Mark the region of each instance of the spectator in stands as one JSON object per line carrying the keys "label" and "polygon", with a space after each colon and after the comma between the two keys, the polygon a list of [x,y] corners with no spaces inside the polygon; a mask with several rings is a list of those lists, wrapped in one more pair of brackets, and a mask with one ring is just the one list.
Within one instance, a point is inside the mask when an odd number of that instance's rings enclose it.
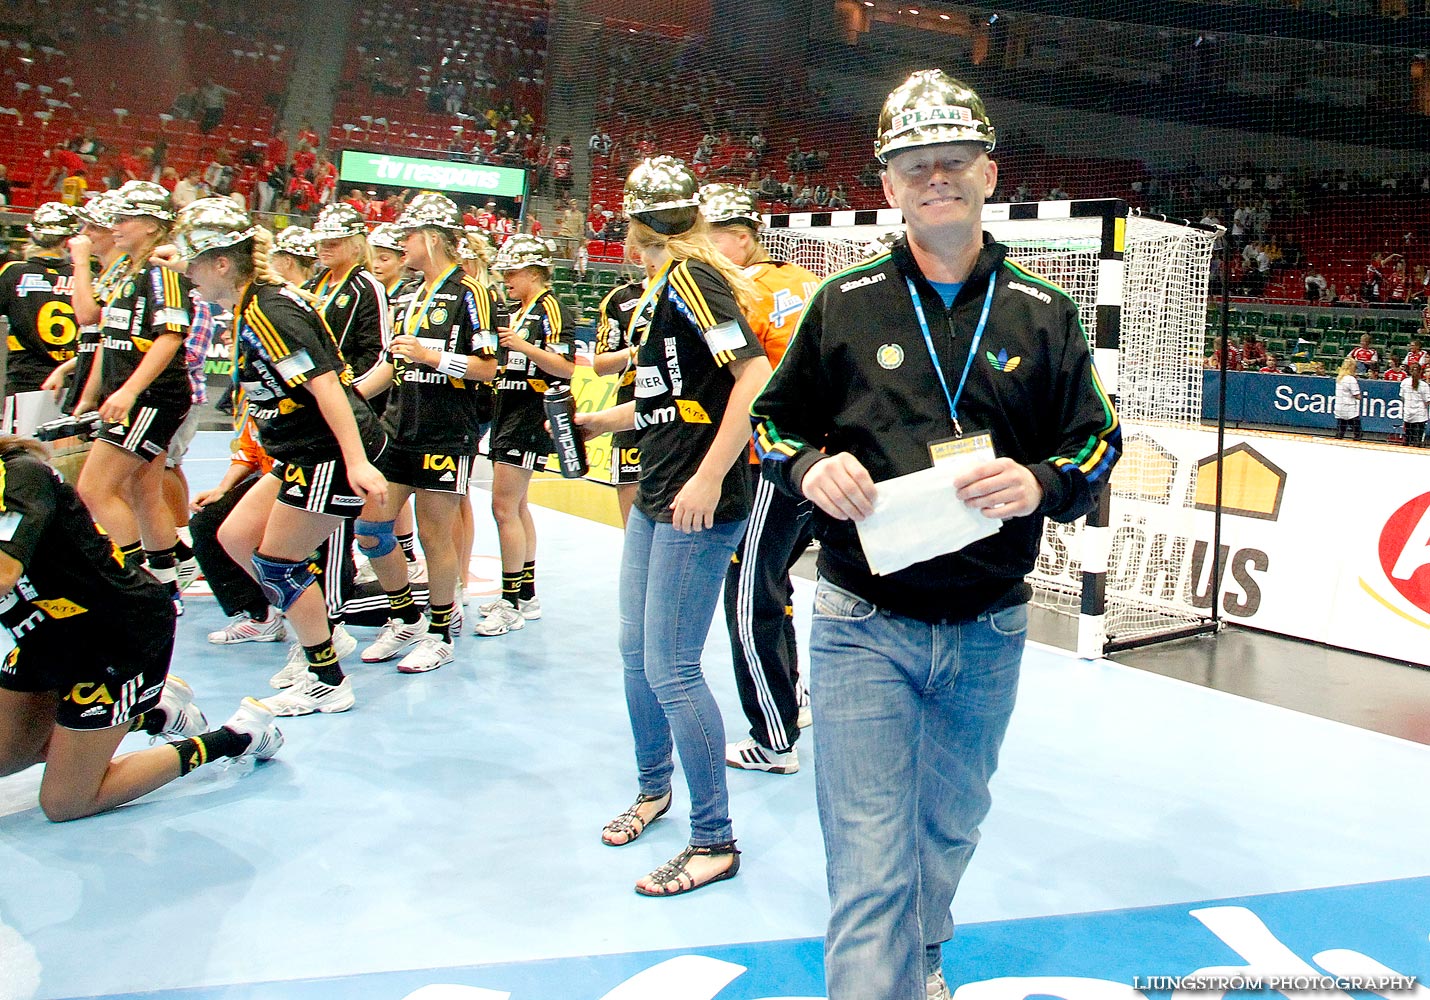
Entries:
{"label": "spectator in stands", "polygon": [[1366,370],[1362,377],[1367,380],[1376,381],[1381,380],[1380,365],[1378,362],[1372,362],[1366,366]]}
{"label": "spectator in stands", "polygon": [[1430,272],[1425,265],[1416,265],[1410,291],[1409,302],[1425,305],[1430,300]]}
{"label": "spectator in stands", "polygon": [[1243,370],[1252,371],[1259,370],[1267,358],[1267,351],[1265,345],[1260,341],[1254,332],[1248,331],[1244,334],[1241,352],[1241,361]]}
{"label": "spectator in stands", "polygon": [[1404,258],[1399,255],[1395,255],[1397,258],[1386,281],[1386,301],[1393,304],[1405,304],[1409,297],[1409,279]]}
{"label": "spectator in stands", "polygon": [[227,96],[235,96],[237,92],[219,84],[211,78],[207,78],[199,93],[199,101],[202,112],[200,131],[205,134],[209,133],[222,122]]}
{"label": "spectator in stands", "polygon": [[564,136],[552,154],[551,173],[553,179],[555,194],[559,197],[569,196],[571,192],[574,182],[572,158],[573,152],[570,136]]}
{"label": "spectator in stands", "polygon": [[1405,445],[1418,448],[1423,446],[1427,416],[1430,415],[1430,385],[1424,380],[1422,367],[1416,363],[1408,366],[1407,377],[1400,381],[1399,390],[1401,402],[1402,417],[1405,428]]}
{"label": "spectator in stands", "polygon": [[106,149],[105,145],[98,139],[95,127],[87,126],[81,136],[76,137],[69,142],[69,148],[83,159],[88,164],[95,164]]}
{"label": "spectator in stands", "polygon": [[827,207],[832,211],[845,210],[850,209],[850,204],[844,184],[841,181],[830,194]]}
{"label": "spectator in stands", "polygon": [[196,86],[191,86],[177,95],[169,111],[176,119],[190,121],[195,120],[198,116],[201,100],[200,89]]}
{"label": "spectator in stands", "polygon": [[1279,374],[1295,374],[1295,369],[1289,366],[1282,365],[1277,355],[1267,351],[1264,361],[1259,369],[1260,373]]}
{"label": "spectator in stands", "polygon": [[1353,349],[1348,355],[1348,359],[1354,363],[1356,374],[1363,374],[1373,362],[1378,365],[1381,359],[1378,351],[1371,344],[1371,335],[1367,333],[1361,336],[1359,346]]}
{"label": "spectator in stands", "polygon": [[72,173],[85,171],[87,164],[78,154],[67,148],[63,142],[56,142],[53,148],[43,155],[52,162],[52,168],[43,185],[45,189],[59,192],[63,191],[62,182]]}
{"label": "spectator in stands", "polygon": [[1361,286],[1361,298],[1368,303],[1377,303],[1381,301],[1381,294],[1384,281],[1384,266],[1382,254],[1376,254],[1366,267]]}
{"label": "spectator in stands", "polygon": [[1404,358],[1404,364],[1408,370],[1410,364],[1418,364],[1424,372],[1430,364],[1430,352],[1425,351],[1422,347],[1422,341],[1418,338],[1410,340],[1407,352]]}
{"label": "spectator in stands", "polygon": [[[1204,364],[1205,369],[1219,370],[1222,365],[1222,353],[1225,342],[1219,335],[1216,339],[1216,347],[1210,356]],[[1242,365],[1240,352],[1234,345],[1227,350],[1226,367],[1228,371],[1242,371]]]}
{"label": "spectator in stands", "polygon": [[1308,303],[1316,303],[1327,297],[1328,284],[1326,278],[1313,264],[1304,277],[1305,299]]}
{"label": "spectator in stands", "polygon": [[558,215],[558,222],[557,231],[561,241],[564,255],[569,258],[573,256],[576,246],[583,240],[585,221],[581,212],[574,202],[570,202]]}
{"label": "spectator in stands", "polygon": [[1363,432],[1361,421],[1361,401],[1363,393],[1355,376],[1357,364],[1353,358],[1347,357],[1341,364],[1336,377],[1336,390],[1333,412],[1337,422],[1336,439],[1344,439],[1348,431],[1353,431],[1356,442],[1362,440]]}
{"label": "spectator in stands", "polygon": [[85,191],[88,189],[88,185],[85,171],[81,169],[73,172],[61,182],[61,201],[72,207],[81,204],[84,200]]}
{"label": "spectator in stands", "polygon": [[201,169],[195,166],[175,185],[171,195],[171,199],[176,211],[182,209],[194,201],[206,196]]}
{"label": "spectator in stands", "polygon": [[1405,369],[1397,358],[1393,354],[1388,357],[1388,368],[1381,377],[1382,381],[1397,382],[1405,378],[1407,373]]}
{"label": "spectator in stands", "polygon": [[0,163],[0,207],[7,206],[12,202],[12,192],[11,183],[8,177],[8,170],[6,164]]}
{"label": "spectator in stands", "polygon": [[858,176],[858,182],[863,187],[871,189],[881,188],[881,166],[877,160],[869,160],[862,168]]}

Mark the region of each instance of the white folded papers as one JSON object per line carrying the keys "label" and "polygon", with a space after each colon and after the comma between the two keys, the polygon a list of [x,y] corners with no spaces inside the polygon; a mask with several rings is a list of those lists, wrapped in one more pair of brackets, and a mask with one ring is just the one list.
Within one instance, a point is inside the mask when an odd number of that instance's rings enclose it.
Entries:
{"label": "white folded papers", "polygon": [[861,544],[871,571],[879,575],[889,574],[926,560],[958,551],[975,541],[995,534],[1001,528],[1002,520],[983,516],[957,499],[953,483],[960,468],[987,461],[990,454],[968,454],[924,470],[878,483],[873,513],[857,524]]}

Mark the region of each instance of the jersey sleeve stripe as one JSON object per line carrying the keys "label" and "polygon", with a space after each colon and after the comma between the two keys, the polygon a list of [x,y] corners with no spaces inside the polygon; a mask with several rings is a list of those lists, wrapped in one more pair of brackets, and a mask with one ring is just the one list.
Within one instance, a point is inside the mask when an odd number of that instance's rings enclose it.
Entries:
{"label": "jersey sleeve stripe", "polygon": [[553,294],[548,292],[547,297],[543,303],[543,307],[547,319],[549,330],[549,342],[553,344],[559,344],[563,342],[563,327],[561,311],[559,302]]}
{"label": "jersey sleeve stripe", "polygon": [[713,328],[717,323],[709,306],[684,262],[670,272],[670,283],[700,324],[707,330]]}

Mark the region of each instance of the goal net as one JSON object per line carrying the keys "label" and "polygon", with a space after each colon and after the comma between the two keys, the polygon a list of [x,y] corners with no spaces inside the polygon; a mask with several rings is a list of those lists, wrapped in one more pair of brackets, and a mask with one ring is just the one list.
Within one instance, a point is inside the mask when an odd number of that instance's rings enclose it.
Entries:
{"label": "goal net", "polygon": [[[1009,248],[1009,258],[1063,287],[1076,301],[1101,380],[1118,405],[1125,449],[1112,477],[1110,495],[1093,515],[1071,524],[1046,523],[1041,556],[1031,578],[1037,606],[1078,619],[1077,649],[1085,657],[1206,628],[1211,609],[1199,607],[1186,578],[1186,539],[1192,538],[1196,479],[1178,478],[1147,432],[1157,427],[1199,427],[1202,401],[1201,350],[1214,232],[1197,226],[1128,214],[1126,203],[1110,199],[985,205],[984,228]],[[897,210],[771,216],[763,241],[772,258],[794,261],[825,277],[883,251],[883,240],[903,229]]]}

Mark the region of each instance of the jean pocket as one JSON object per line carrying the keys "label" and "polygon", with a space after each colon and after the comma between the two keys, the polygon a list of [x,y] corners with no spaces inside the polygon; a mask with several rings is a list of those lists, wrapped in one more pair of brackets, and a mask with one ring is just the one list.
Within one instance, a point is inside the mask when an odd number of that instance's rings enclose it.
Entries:
{"label": "jean pocket", "polygon": [[1012,637],[1024,635],[1027,631],[1028,619],[1028,604],[1019,604],[989,613],[987,619],[993,632],[1002,636]]}
{"label": "jean pocket", "polygon": [[814,598],[813,617],[853,621],[863,621],[872,617],[877,609],[870,603],[849,592],[824,581],[819,581]]}

